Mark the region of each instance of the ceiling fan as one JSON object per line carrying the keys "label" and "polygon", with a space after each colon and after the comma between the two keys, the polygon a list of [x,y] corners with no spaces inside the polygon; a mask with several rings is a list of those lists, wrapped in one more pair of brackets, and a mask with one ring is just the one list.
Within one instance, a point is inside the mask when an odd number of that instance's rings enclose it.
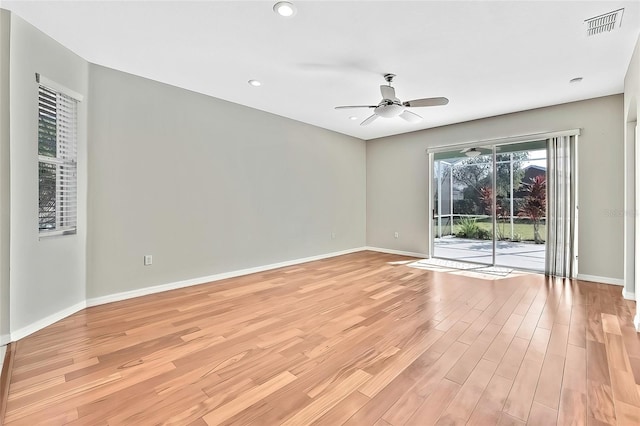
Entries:
{"label": "ceiling fan", "polygon": [[[468,157],[476,157],[484,154],[488,154],[492,152],[493,148],[494,147],[488,146],[481,146],[479,147],[472,147],[463,149],[459,152],[464,154]],[[496,147],[496,151],[500,151],[500,147]],[[486,151],[488,152],[482,152],[484,151],[482,150]]]}
{"label": "ceiling fan", "polygon": [[335,109],[366,108],[373,108],[373,114],[363,121],[360,125],[368,125],[379,117],[389,118],[394,117],[399,117],[407,121],[412,123],[420,121],[422,117],[408,110],[408,108],[446,105],[450,101],[444,97],[425,98],[402,102],[395,95],[395,90],[391,85],[395,74],[384,74],[384,78],[389,85],[381,85],[380,89],[383,100],[377,105],[336,106]]}

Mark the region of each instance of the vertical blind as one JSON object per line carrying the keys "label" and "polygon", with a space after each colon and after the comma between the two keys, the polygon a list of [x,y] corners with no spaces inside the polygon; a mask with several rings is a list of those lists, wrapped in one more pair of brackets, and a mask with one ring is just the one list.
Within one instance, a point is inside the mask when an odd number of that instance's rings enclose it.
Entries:
{"label": "vertical blind", "polygon": [[548,139],[547,160],[547,224],[546,275],[571,278],[577,277],[577,164],[576,141],[577,135],[556,137]]}
{"label": "vertical blind", "polygon": [[41,233],[57,231],[64,233],[72,233],[76,232],[77,213],[77,100],[65,94],[40,84],[38,95],[38,149],[39,171],[39,229]]}

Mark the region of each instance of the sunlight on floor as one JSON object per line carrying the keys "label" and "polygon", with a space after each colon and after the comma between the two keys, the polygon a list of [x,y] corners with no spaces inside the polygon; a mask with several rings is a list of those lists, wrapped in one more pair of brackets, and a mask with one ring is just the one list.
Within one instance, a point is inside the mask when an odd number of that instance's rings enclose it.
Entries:
{"label": "sunlight on floor", "polygon": [[410,263],[408,266],[411,267],[449,273],[487,280],[494,280],[531,274],[529,272],[519,271],[508,268],[455,261],[443,259],[431,258],[433,259],[425,259]]}

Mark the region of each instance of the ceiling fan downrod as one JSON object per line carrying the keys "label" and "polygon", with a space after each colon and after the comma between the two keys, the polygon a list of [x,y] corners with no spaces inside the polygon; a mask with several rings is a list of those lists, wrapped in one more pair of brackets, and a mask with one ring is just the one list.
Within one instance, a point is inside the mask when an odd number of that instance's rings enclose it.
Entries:
{"label": "ceiling fan downrod", "polygon": [[389,84],[390,87],[393,80],[396,75],[391,73],[388,73],[384,75],[384,78]]}

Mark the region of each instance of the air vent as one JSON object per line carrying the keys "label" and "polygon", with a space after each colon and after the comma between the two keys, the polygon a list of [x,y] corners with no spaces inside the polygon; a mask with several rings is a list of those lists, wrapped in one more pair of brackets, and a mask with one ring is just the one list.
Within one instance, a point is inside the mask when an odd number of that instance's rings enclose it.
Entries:
{"label": "air vent", "polygon": [[589,36],[596,35],[601,33],[608,32],[620,27],[623,13],[624,9],[623,8],[611,12],[587,19],[585,22],[587,25],[587,35]]}

